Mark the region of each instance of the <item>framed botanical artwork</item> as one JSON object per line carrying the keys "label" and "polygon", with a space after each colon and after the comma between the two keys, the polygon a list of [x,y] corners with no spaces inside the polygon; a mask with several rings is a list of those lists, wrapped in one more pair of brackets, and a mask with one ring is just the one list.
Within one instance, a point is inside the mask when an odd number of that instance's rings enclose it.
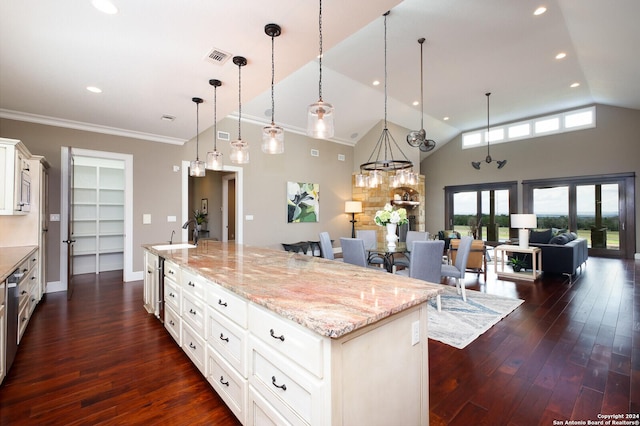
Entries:
{"label": "framed botanical artwork", "polygon": [[288,223],[314,222],[319,222],[319,184],[295,182],[287,182],[287,219]]}
{"label": "framed botanical artwork", "polygon": [[204,198],[202,199],[201,200],[201,210],[202,214],[207,215],[208,213],[208,198]]}

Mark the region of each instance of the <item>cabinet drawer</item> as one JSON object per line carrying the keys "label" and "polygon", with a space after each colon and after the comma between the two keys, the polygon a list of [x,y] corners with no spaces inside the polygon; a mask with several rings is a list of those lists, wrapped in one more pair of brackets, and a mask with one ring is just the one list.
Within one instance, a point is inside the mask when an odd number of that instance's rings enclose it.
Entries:
{"label": "cabinet drawer", "polygon": [[164,321],[164,325],[168,332],[174,339],[179,346],[181,346],[182,340],[182,330],[181,319],[179,315],[169,306],[167,306],[164,312],[165,316]]}
{"label": "cabinet drawer", "polygon": [[170,261],[165,261],[164,264],[164,274],[167,278],[168,277],[179,285],[180,285],[181,281],[181,277],[180,270],[176,264]]}
{"label": "cabinet drawer", "polygon": [[207,379],[211,385],[234,413],[241,423],[245,424],[245,418],[248,382],[232,367],[228,364],[224,360],[211,345],[207,345],[207,368],[208,374]]}
{"label": "cabinet drawer", "polygon": [[319,378],[323,378],[323,337],[306,330],[301,326],[266,310],[252,303],[249,307],[249,331],[268,345],[299,364]]}
{"label": "cabinet drawer", "polygon": [[180,312],[181,302],[181,288],[177,284],[167,278],[164,282],[164,297],[165,305],[173,308],[176,312]]}
{"label": "cabinet drawer", "polygon": [[184,322],[189,323],[196,333],[204,339],[205,334],[205,330],[204,326],[205,322],[205,303],[196,299],[190,294],[183,293],[182,300],[183,307],[181,316]]}
{"label": "cabinet drawer", "polygon": [[37,267],[38,263],[38,252],[36,249],[36,252],[29,257],[28,263],[28,267],[29,269],[33,269]]}
{"label": "cabinet drawer", "polygon": [[230,319],[243,328],[247,328],[247,309],[248,305],[245,300],[229,291],[216,284],[211,284],[208,289],[207,298],[208,304],[221,314]]}
{"label": "cabinet drawer", "polygon": [[229,320],[214,309],[208,305],[207,310],[206,327],[206,339],[209,345],[217,350],[224,359],[244,377],[247,378],[247,369],[245,360],[247,336],[248,332]]}
{"label": "cabinet drawer", "polygon": [[182,324],[182,345],[183,351],[187,354],[194,364],[206,378],[205,360],[206,350],[204,340],[190,327],[188,323],[184,322]]}
{"label": "cabinet drawer", "polygon": [[30,317],[30,313],[31,313],[29,304],[25,302],[25,306],[19,308],[18,325],[18,343],[20,343],[23,334],[28,324]]}
{"label": "cabinet drawer", "polygon": [[313,421],[314,405],[320,403],[319,381],[315,380],[315,385],[310,375],[299,368],[267,347],[251,335],[249,341],[251,357],[249,381],[267,401],[292,423],[313,424],[318,423]]}
{"label": "cabinet drawer", "polygon": [[200,277],[188,271],[184,270],[182,272],[182,288],[185,293],[189,293],[204,301],[205,299],[205,289],[208,282],[205,278]]}
{"label": "cabinet drawer", "polygon": [[253,387],[249,386],[248,400],[247,423],[249,425],[272,426],[290,426],[293,424],[286,420],[267,402],[263,399],[261,395],[257,393]]}

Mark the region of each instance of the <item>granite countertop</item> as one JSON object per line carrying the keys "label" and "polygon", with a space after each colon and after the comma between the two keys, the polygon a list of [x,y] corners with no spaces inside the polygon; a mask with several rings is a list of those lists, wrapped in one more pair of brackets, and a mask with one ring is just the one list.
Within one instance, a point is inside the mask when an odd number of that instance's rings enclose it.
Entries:
{"label": "granite countertop", "polygon": [[424,302],[443,291],[440,285],[378,271],[312,256],[264,248],[206,240],[201,242],[196,248],[172,250],[154,250],[151,245],[143,245],[145,249],[198,274],[247,299],[324,336],[336,338]]}
{"label": "granite countertop", "polygon": [[18,247],[0,247],[0,282],[4,281],[15,269],[15,268],[29,256],[39,247],[35,246],[20,246]]}

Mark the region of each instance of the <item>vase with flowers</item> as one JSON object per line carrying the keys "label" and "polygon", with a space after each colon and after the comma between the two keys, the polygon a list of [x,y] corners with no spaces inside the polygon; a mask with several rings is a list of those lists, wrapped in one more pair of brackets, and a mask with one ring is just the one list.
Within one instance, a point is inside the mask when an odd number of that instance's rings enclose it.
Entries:
{"label": "vase with flowers", "polygon": [[407,213],[405,208],[394,209],[388,202],[382,210],[377,211],[374,218],[375,223],[380,226],[385,226],[387,231],[386,238],[387,244],[390,246],[395,246],[397,239],[396,231],[398,225],[403,225],[408,223]]}
{"label": "vase with flowers", "polygon": [[204,213],[200,210],[197,209],[193,211],[194,217],[195,222],[196,220],[196,226],[199,232],[202,228],[202,225],[206,223],[207,221],[207,214]]}

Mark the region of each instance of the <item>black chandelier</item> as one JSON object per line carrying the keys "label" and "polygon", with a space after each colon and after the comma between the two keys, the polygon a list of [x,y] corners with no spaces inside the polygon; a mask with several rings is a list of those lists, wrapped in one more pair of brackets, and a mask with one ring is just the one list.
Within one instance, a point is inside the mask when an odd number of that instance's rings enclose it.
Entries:
{"label": "black chandelier", "polygon": [[[486,134],[487,148],[487,155],[484,161],[488,164],[491,163],[493,160],[490,154],[490,136],[489,113],[489,98],[491,94],[490,92],[485,94],[487,98],[487,130]],[[496,160],[498,167],[496,168],[500,169],[506,165],[507,161],[508,160]],[[471,162],[473,168],[480,171],[481,160],[476,162]]]}

